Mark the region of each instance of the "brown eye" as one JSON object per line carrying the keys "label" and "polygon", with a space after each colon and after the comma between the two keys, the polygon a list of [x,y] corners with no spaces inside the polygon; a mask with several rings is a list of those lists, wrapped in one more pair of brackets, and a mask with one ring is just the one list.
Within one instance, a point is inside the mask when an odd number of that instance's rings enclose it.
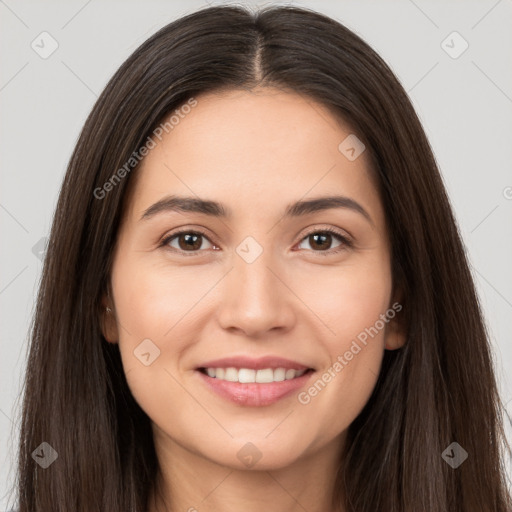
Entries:
{"label": "brown eye", "polygon": [[309,235],[308,238],[310,245],[313,249],[326,250],[331,248],[332,242],[332,235],[327,233],[322,233],[318,234]]}
{"label": "brown eye", "polygon": [[[171,247],[173,249],[184,252],[199,252],[200,249],[205,249],[202,242],[207,241],[212,245],[204,234],[192,231],[183,231],[174,234],[166,238],[162,243],[162,245]],[[177,247],[175,244],[177,241]]]}
{"label": "brown eye", "polygon": [[[329,252],[329,254],[335,253],[347,247],[351,247],[351,243],[348,238],[333,230],[318,230],[308,234],[307,236],[303,238],[300,245],[306,241],[309,243],[311,249],[315,252]],[[337,240],[339,242],[335,245],[332,244]]]}

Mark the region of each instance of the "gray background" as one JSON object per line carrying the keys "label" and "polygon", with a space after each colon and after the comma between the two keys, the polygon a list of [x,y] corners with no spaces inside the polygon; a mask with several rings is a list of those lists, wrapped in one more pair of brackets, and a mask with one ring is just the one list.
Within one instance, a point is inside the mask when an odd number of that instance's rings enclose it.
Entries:
{"label": "gray background", "polygon": [[[41,270],[41,256],[65,168],[85,118],[110,76],[135,48],[159,28],[178,17],[207,4],[203,1],[127,1],[121,2],[93,0],[50,2],[0,0],[0,59],[1,155],[0,224],[1,228],[0,275],[0,511],[13,504],[6,494],[14,476],[13,457],[16,452],[17,426],[19,419],[19,396],[26,355],[28,329]],[[501,394],[512,414],[512,263],[512,30],[512,0],[450,1],[405,0],[401,1],[327,1],[281,2],[307,6],[334,17],[363,37],[390,65],[409,94],[422,121],[443,174],[468,252],[492,339]],[[44,59],[30,46],[34,42],[48,51],[51,41],[38,36],[45,30],[59,43],[56,52]],[[470,46],[457,59],[447,54],[461,51],[463,42],[450,34],[456,30]],[[266,5],[272,2],[237,2],[252,5]]]}

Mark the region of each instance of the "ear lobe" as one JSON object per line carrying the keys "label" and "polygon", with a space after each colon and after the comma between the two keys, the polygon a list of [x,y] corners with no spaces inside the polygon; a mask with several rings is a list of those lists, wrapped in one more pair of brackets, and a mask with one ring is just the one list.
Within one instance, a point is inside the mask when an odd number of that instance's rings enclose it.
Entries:
{"label": "ear lobe", "polygon": [[403,330],[399,330],[395,328],[386,329],[385,340],[385,350],[395,350],[401,348],[405,345],[406,339],[405,333]]}
{"label": "ear lobe", "polygon": [[114,343],[118,343],[118,334],[117,323],[115,315],[115,311],[113,307],[110,303],[107,297],[103,297],[101,302],[100,321],[100,328],[103,335],[107,342]]}
{"label": "ear lobe", "polygon": [[403,303],[403,294],[401,289],[397,295],[398,299],[393,304],[393,308],[395,311],[395,315],[389,321],[386,327],[385,334],[385,350],[396,350],[403,347],[405,345],[407,338],[407,326],[405,325],[405,321]]}

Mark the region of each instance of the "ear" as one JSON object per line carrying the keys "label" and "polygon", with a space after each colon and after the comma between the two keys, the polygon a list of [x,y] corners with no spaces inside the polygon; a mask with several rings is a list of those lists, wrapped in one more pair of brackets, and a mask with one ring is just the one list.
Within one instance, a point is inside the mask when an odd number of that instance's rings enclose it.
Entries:
{"label": "ear", "polygon": [[388,311],[388,316],[390,319],[386,327],[385,334],[385,349],[390,350],[395,350],[403,347],[406,342],[407,327],[405,323],[405,319],[403,303],[403,293],[399,292],[395,296],[397,300],[393,300]]}
{"label": "ear", "polygon": [[104,294],[101,299],[100,322],[100,328],[104,337],[108,342],[113,343],[118,343],[119,338],[116,317],[115,309],[111,300],[107,294]]}

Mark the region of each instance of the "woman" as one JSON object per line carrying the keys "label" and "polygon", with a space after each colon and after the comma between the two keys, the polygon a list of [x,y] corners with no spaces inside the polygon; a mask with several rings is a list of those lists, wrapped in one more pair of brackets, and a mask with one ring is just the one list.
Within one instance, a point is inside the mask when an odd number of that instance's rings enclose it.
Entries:
{"label": "woman", "polygon": [[501,412],[487,335],[464,250],[433,154],[409,99],[389,68],[367,44],[338,22],[304,8],[274,7],[253,14],[239,7],[213,7],[194,13],[167,25],[135,51],[112,78],[88,118],[69,165],[56,210],[35,314],[25,386],[17,487],[20,512],[81,511],[273,510],[278,511],[510,511],[503,469]]}

